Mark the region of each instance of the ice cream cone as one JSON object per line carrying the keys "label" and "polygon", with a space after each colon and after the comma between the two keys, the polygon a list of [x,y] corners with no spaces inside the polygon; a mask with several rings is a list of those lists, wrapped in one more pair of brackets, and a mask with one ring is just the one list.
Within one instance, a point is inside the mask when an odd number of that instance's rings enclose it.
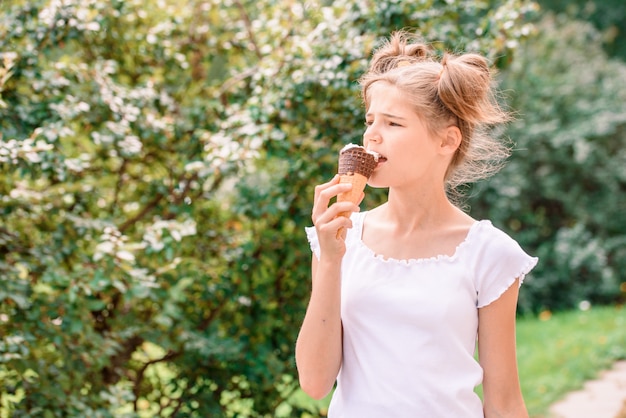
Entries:
{"label": "ice cream cone", "polygon": [[[378,158],[378,154],[370,152],[361,146],[350,144],[341,150],[339,160],[339,167],[338,172],[340,176],[340,183],[352,183],[352,189],[344,193],[340,193],[337,197],[338,202],[349,201],[353,203],[358,204],[369,178],[376,167]],[[343,234],[344,228],[340,228],[337,233],[337,239]],[[341,212],[339,216],[349,217],[351,212]]]}

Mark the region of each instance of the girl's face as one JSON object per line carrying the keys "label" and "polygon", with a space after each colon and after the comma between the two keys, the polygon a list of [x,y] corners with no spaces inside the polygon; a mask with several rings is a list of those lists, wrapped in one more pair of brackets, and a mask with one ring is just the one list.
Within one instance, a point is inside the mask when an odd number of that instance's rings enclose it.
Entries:
{"label": "girl's face", "polygon": [[367,128],[364,134],[364,145],[367,149],[378,152],[381,156],[379,163],[368,183],[372,187],[413,188],[422,186],[427,182],[438,182],[442,184],[449,158],[442,150],[441,141],[431,134],[424,121],[420,118],[403,92],[396,87],[386,82],[380,81],[371,85],[368,89],[368,99],[365,119]]}

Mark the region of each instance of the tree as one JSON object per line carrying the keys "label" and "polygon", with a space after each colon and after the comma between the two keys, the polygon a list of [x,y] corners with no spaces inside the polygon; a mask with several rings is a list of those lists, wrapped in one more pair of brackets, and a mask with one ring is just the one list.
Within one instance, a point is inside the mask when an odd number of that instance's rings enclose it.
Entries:
{"label": "tree", "polygon": [[568,16],[572,20],[581,20],[589,22],[599,31],[602,38],[602,45],[610,56],[626,60],[626,3],[620,0],[541,0],[538,2],[544,10]]}
{"label": "tree", "polygon": [[288,403],[296,387],[292,347],[307,301],[309,252],[301,229],[309,223],[312,187],[335,171],[335,153],[343,144],[360,140],[361,105],[355,82],[380,38],[396,28],[416,27],[429,39],[486,52],[504,66],[528,28],[526,18],[534,6],[523,0],[422,2],[372,1],[299,2],[290,0],[170,1],[37,0],[4,2],[0,38],[0,164],[2,168],[0,238],[0,412],[16,417],[25,416],[297,416],[307,408]]}

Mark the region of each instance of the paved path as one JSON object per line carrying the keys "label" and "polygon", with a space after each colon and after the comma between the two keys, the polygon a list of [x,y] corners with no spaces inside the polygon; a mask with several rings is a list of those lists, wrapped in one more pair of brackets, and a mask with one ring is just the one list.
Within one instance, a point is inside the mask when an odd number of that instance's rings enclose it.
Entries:
{"label": "paved path", "polygon": [[602,372],[597,380],[586,382],[584,386],[581,390],[568,394],[560,401],[553,405],[550,409],[550,418],[626,418],[626,361],[620,361],[615,364],[612,369]]}

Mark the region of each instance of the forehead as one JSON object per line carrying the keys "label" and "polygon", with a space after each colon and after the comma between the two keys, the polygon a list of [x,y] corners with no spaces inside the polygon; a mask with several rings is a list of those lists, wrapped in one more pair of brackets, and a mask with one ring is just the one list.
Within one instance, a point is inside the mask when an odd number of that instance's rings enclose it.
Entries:
{"label": "forehead", "polygon": [[376,113],[380,112],[389,113],[405,113],[409,112],[413,113],[411,103],[407,94],[403,93],[397,86],[385,81],[378,81],[369,86],[366,97],[366,109],[367,113]]}

